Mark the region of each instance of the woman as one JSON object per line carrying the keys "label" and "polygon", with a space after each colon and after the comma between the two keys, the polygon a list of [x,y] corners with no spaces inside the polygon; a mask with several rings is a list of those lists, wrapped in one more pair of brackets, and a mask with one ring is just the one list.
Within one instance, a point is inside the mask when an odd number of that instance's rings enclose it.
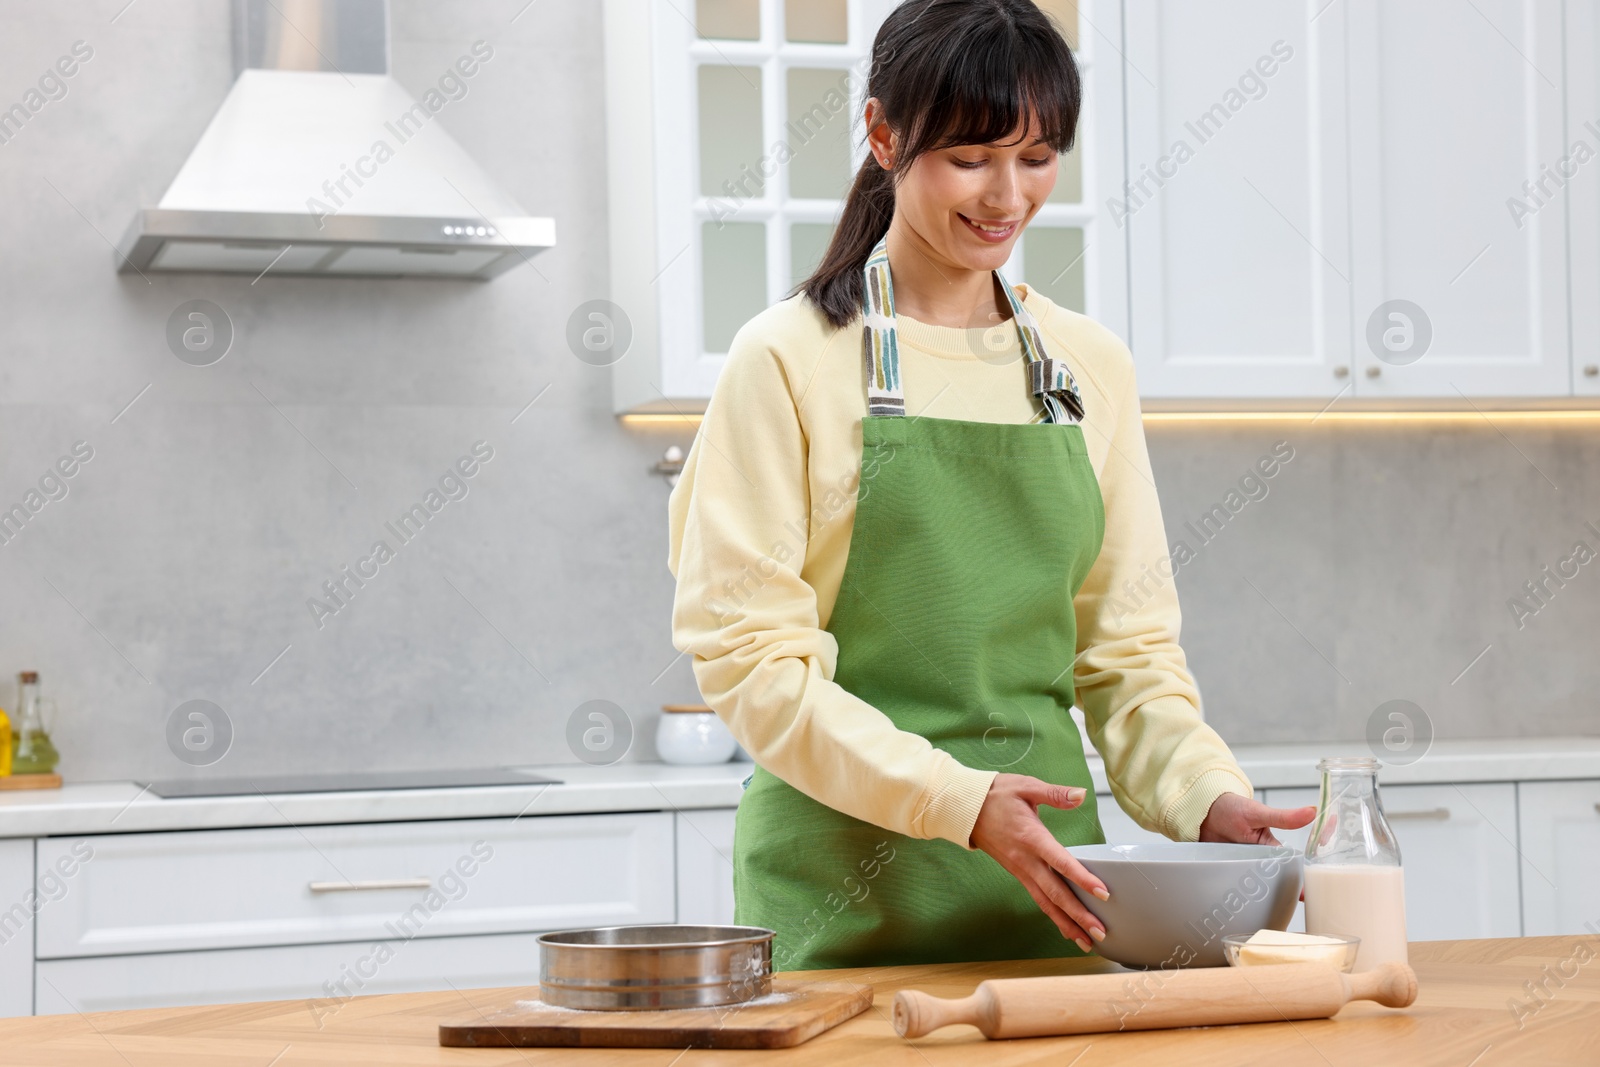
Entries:
{"label": "woman", "polygon": [[1072,704],[1079,703],[1117,800],[1141,825],[1179,840],[1273,841],[1271,828],[1304,826],[1315,810],[1276,811],[1254,801],[1249,781],[1198,712],[1198,694],[1179,645],[1177,595],[1155,566],[1168,555],[1143,433],[1130,352],[1112,332],[997,272],[1056,181],[1058,154],[1071,148],[1080,109],[1079,73],[1062,36],[1030,0],[908,0],[892,12],[876,36],[865,114],[869,147],[822,265],[796,292],[739,330],[669,505],[674,643],[693,658],[700,691],[758,763],[738,809],[733,857],[737,921],[776,929],[776,966],[796,969],[1086,954],[1105,931],[1066,883],[1106,899],[1106,889],[1064,847],[1104,841]]}

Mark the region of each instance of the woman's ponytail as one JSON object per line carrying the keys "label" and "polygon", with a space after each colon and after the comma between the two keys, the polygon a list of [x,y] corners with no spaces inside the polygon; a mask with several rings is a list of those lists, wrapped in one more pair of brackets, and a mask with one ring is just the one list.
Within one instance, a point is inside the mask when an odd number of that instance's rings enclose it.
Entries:
{"label": "woman's ponytail", "polygon": [[801,287],[835,328],[842,328],[859,313],[863,297],[863,268],[872,250],[887,231],[893,216],[895,199],[894,186],[899,172],[885,169],[870,152],[856,174],[826,252],[819,267]]}

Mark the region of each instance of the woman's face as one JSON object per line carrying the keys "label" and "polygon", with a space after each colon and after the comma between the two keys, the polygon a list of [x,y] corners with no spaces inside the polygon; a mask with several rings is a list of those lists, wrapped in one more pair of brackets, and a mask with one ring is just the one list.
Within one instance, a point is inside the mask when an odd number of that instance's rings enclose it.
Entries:
{"label": "woman's face", "polygon": [[[1026,133],[1017,127],[998,145],[965,145],[926,152],[915,160],[897,191],[896,212],[929,247],[931,254],[952,267],[977,271],[991,271],[1004,266],[1020,233],[1052,192],[1058,172],[1058,152],[1038,140],[1038,125],[1031,114]],[[873,151],[882,162],[900,147],[891,141],[886,125],[873,132]]]}

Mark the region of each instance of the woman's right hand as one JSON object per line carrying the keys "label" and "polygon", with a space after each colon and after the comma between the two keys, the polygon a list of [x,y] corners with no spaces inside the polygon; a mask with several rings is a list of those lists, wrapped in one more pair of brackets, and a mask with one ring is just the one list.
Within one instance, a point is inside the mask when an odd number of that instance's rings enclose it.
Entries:
{"label": "woman's right hand", "polygon": [[1064,883],[1070,881],[1102,900],[1110,898],[1106,887],[1058,842],[1038,817],[1037,808],[1042,804],[1061,809],[1077,808],[1086,797],[1086,789],[1056,785],[1025,775],[999,773],[993,781],[969,837],[972,845],[988,854],[1021,883],[1038,906],[1058,926],[1062,934],[1086,952],[1092,951],[1086,935],[1098,941],[1105,937],[1104,927]]}

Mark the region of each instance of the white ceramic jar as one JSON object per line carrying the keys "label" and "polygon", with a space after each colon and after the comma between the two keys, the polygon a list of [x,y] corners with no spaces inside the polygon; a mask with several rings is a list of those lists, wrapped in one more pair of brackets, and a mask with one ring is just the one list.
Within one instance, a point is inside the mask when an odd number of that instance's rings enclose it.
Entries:
{"label": "white ceramic jar", "polygon": [[737,747],[737,742],[717,715],[706,705],[664,705],[657,727],[656,738],[657,753],[664,762],[676,764],[711,764],[727,762]]}

